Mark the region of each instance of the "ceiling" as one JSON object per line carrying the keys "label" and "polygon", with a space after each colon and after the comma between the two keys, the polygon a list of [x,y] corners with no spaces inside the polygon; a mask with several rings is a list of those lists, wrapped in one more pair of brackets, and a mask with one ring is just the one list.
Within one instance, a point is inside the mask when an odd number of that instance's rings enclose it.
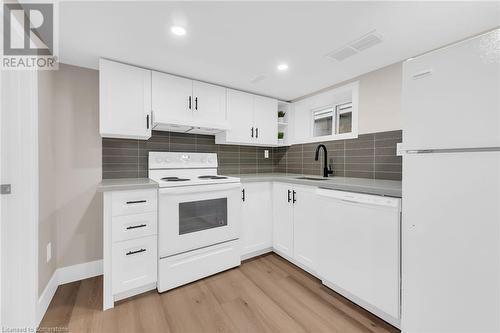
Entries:
{"label": "ceiling", "polygon": [[[70,2],[60,2],[59,50],[60,62],[97,69],[99,56],[136,65],[287,100],[291,100],[351,78],[493,28],[500,26],[500,2],[253,2]],[[381,35],[383,42],[340,62],[325,56],[373,30]],[[171,35],[170,28],[173,24],[186,27],[187,34],[182,37]],[[290,68],[285,72],[279,72],[276,67],[281,62],[287,62]],[[258,82],[251,82],[259,76],[265,76]]]}

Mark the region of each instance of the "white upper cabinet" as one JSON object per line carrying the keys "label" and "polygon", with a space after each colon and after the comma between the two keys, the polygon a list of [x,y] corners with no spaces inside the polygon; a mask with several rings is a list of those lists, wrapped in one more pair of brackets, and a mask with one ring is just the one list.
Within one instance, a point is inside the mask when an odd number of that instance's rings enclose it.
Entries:
{"label": "white upper cabinet", "polygon": [[227,89],[227,119],[230,126],[230,130],[216,135],[216,144],[232,144],[263,145],[277,145],[277,114],[278,108],[276,99],[251,94],[231,89]]}
{"label": "white upper cabinet", "polygon": [[238,143],[248,143],[253,141],[254,132],[253,123],[254,119],[253,104],[253,95],[243,92],[235,90],[227,89],[227,119],[231,127],[231,129],[216,136],[216,144],[220,136],[225,136],[224,141]]}
{"label": "white upper cabinet", "polygon": [[192,96],[193,84],[192,80],[171,75],[153,71],[152,74],[152,106],[155,123],[172,123],[181,124],[188,121],[191,121],[192,115],[193,100]]}
{"label": "white upper cabinet", "polygon": [[260,96],[254,96],[254,123],[256,131],[255,136],[255,141],[259,144],[277,144],[277,138],[278,128],[277,119],[278,103],[276,99]]}
{"label": "white upper cabinet", "polygon": [[183,132],[191,127],[212,128],[223,130],[227,128],[226,117],[226,88],[176,76],[157,72],[153,72],[152,77],[152,98],[154,121],[155,126],[159,129],[168,130],[175,130],[180,128]]}
{"label": "white upper cabinet", "polygon": [[151,137],[151,71],[144,69],[124,64],[103,59],[100,59],[99,66],[99,87],[100,91],[99,100],[100,106],[99,111],[100,131],[101,137],[141,139],[147,139]]}
{"label": "white upper cabinet", "polygon": [[226,122],[226,88],[198,81],[193,81],[193,109],[194,111],[193,115],[199,120],[207,124],[214,123],[214,125],[220,124]]}

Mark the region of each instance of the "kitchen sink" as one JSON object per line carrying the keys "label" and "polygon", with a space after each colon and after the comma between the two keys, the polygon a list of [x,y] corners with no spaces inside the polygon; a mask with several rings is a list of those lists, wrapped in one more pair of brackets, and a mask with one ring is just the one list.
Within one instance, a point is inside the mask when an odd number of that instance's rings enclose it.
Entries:
{"label": "kitchen sink", "polygon": [[295,179],[302,180],[308,180],[319,181],[323,181],[328,180],[328,178],[324,178],[310,177],[298,177]]}

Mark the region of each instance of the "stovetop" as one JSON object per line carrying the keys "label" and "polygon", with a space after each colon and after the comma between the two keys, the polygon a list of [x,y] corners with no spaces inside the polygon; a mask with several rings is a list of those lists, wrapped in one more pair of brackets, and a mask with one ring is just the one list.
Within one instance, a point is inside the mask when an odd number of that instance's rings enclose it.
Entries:
{"label": "stovetop", "polygon": [[211,153],[183,153],[161,152],[149,152],[149,178],[159,183],[159,187],[176,187],[183,186],[206,185],[230,183],[236,183],[240,182],[239,178],[220,175],[217,174],[217,154]]}

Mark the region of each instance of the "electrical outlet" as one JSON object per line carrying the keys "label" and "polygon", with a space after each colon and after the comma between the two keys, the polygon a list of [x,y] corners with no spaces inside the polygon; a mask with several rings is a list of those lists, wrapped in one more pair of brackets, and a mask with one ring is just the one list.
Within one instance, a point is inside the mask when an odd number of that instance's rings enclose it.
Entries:
{"label": "electrical outlet", "polygon": [[264,150],[264,158],[269,158],[269,150]]}
{"label": "electrical outlet", "polygon": [[48,263],[51,259],[51,242],[49,242],[46,247],[46,262]]}

